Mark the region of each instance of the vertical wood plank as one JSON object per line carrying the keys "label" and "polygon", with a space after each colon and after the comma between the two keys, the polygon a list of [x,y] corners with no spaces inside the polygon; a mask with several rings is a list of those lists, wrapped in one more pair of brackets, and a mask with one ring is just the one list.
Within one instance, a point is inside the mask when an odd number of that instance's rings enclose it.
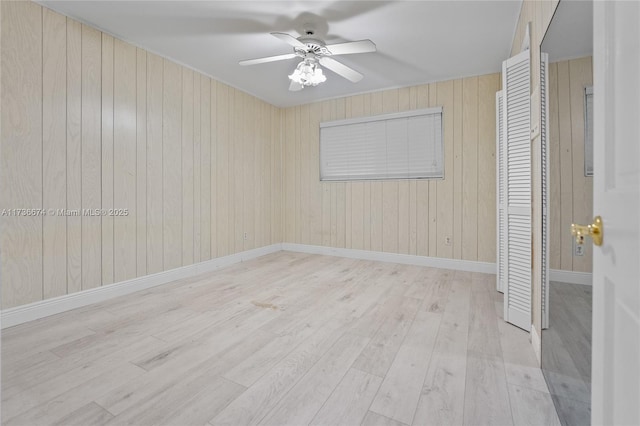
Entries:
{"label": "vertical wood plank", "polygon": [[194,172],[193,113],[194,98],[193,71],[186,69],[182,69],[182,111],[181,118],[182,180],[181,196],[183,221],[182,219],[182,246],[183,252],[182,265],[191,265],[194,261]]}
{"label": "vertical wood plank", "polygon": [[[3,183],[0,196],[1,207],[6,209],[42,208],[42,154],[42,7],[30,2],[2,2],[2,59],[2,150],[1,179]],[[3,220],[0,236],[0,247],[2,251],[2,299],[3,309],[42,299],[43,272],[42,231],[42,216],[5,216]]]}
{"label": "vertical wood plank", "polygon": [[268,196],[269,192],[270,181],[265,172],[265,167],[270,161],[270,151],[265,150],[265,146],[268,146],[269,129],[266,125],[266,114],[263,102],[253,99],[254,106],[255,128],[251,136],[251,142],[253,146],[253,157],[252,155],[253,166],[254,184],[252,185],[250,194],[253,200],[254,211],[250,218],[254,230],[253,247],[262,247],[264,244],[264,233],[268,226],[264,221],[268,217],[264,196]]}
{"label": "vertical wood plank", "polygon": [[[472,158],[463,159],[463,141],[466,135],[465,133],[466,127],[464,121],[467,106],[464,95],[465,87],[465,82],[469,79],[458,79],[454,81],[454,106],[453,110],[454,118],[453,153],[454,157],[453,164],[453,169],[449,175],[453,180],[453,234],[452,238],[453,256],[456,259],[462,259],[463,247],[463,211],[468,209],[466,202],[471,200],[464,199],[463,189],[464,173],[464,162],[471,162]],[[470,187],[474,183],[471,181],[466,185]]]}
{"label": "vertical wood plank", "polygon": [[[108,149],[109,139],[101,141],[101,137],[110,136],[108,124],[113,122],[107,114],[101,112],[102,102],[110,102],[102,99],[103,95],[102,88],[102,63],[101,50],[102,38],[101,33],[85,25],[82,25],[82,164],[82,209],[104,209],[102,196],[108,187],[101,186],[104,164],[110,157],[104,158],[103,150]],[[104,279],[102,268],[108,268],[109,263],[105,263],[102,256],[103,244],[102,246],[103,235],[102,218],[98,216],[82,216],[82,290],[100,286]],[[106,134],[101,132],[101,126],[106,124],[105,129]],[[107,259],[112,260],[112,249]],[[108,247],[112,248],[113,237]]]}
{"label": "vertical wood plank", "polygon": [[283,228],[283,202],[284,204],[282,177],[284,165],[283,162],[283,153],[284,149],[282,143],[284,138],[282,133],[283,125],[282,116],[283,118],[283,110],[274,106],[269,107],[272,119],[271,121],[272,149],[272,195],[271,199],[272,211],[272,224],[270,239],[271,244],[284,241]]}
{"label": "vertical wood plank", "polygon": [[478,260],[485,262],[496,262],[496,175],[495,140],[496,136],[495,121],[495,94],[499,89],[500,74],[492,74],[479,77],[478,98],[478,216],[477,224],[478,234]]}
{"label": "vertical wood plank", "polygon": [[[114,38],[102,32],[102,143],[102,204],[103,214],[101,218],[102,224],[102,285],[114,283],[114,216],[109,215],[109,211],[114,208],[114,100]],[[83,283],[90,288],[94,283]]]}
{"label": "vertical wood plank", "polygon": [[[332,184],[328,182],[323,182],[322,185],[322,246],[331,246],[331,190]],[[322,121],[330,121],[330,104],[327,100],[321,103]],[[286,162],[286,167],[289,167],[290,163]]]}
{"label": "vertical wood plank", "polygon": [[300,140],[301,129],[300,124],[300,106],[294,108],[295,112],[294,132],[292,141],[294,145],[295,158],[294,162],[295,178],[294,193],[293,191],[294,201],[294,211],[293,216],[295,217],[294,242],[301,243],[301,209],[301,199],[300,195],[301,187],[301,170],[302,164]]}
{"label": "vertical wood plank", "polygon": [[227,157],[228,171],[227,187],[228,201],[226,212],[227,212],[227,253],[231,254],[235,252],[235,241],[234,237],[235,233],[235,179],[234,171],[235,167],[234,160],[234,147],[233,142],[236,138],[235,115],[236,89],[228,87],[228,105],[227,107],[229,112],[228,119]]}
{"label": "vertical wood plank", "polygon": [[310,176],[309,169],[311,166],[310,139],[309,135],[310,129],[310,110],[308,105],[302,105],[300,108],[300,117],[298,122],[299,126],[300,134],[299,140],[301,165],[300,170],[300,190],[298,191],[300,202],[298,214],[300,219],[297,233],[300,237],[300,243],[309,244],[310,240],[309,230],[310,226],[310,203],[309,184]]}
{"label": "vertical wood plank", "polygon": [[[265,246],[273,243],[272,236],[275,231],[276,223],[277,219],[274,215],[274,202],[277,196],[277,190],[274,190],[274,182],[277,178],[277,174],[274,157],[275,153],[276,136],[274,136],[274,111],[273,106],[264,102],[260,102],[263,116],[263,122],[264,136],[262,150],[265,156],[262,166],[262,175],[265,181],[262,185],[265,189],[263,194],[255,194],[262,204],[265,217],[263,221],[265,227],[261,232],[262,236],[259,246]],[[321,206],[318,212],[321,215]],[[261,138],[260,133],[257,138]],[[255,161],[259,161],[258,157]]]}
{"label": "vertical wood plank", "polygon": [[360,250],[364,249],[364,224],[363,220],[364,214],[364,182],[354,182],[351,186],[351,233],[351,248]]}
{"label": "vertical wood plank", "polygon": [[147,163],[147,107],[146,103],[147,97],[147,56],[144,50],[137,48],[136,51],[136,266],[136,276],[142,276],[147,274]]}
{"label": "vertical wood plank", "polygon": [[224,256],[228,254],[229,227],[228,222],[229,215],[228,211],[229,199],[228,167],[229,167],[228,159],[229,141],[228,132],[229,124],[228,105],[229,87],[221,83],[216,83],[217,87],[217,93],[216,106],[218,113],[216,154],[217,162],[216,168],[217,182],[217,245],[217,252],[218,256]]}
{"label": "vertical wood plank", "polygon": [[[431,180],[418,180],[416,184],[416,254],[422,256],[429,256],[430,229],[430,198],[429,193]],[[429,85],[425,85],[417,86],[416,103],[416,108],[425,108],[429,106]]]}
{"label": "vertical wood plank", "polygon": [[163,175],[163,257],[165,270],[173,269],[182,265],[182,224],[181,191],[182,187],[181,152],[181,99],[182,87],[181,67],[165,59],[162,64],[164,68],[163,91]]}
{"label": "vertical wood plank", "polygon": [[[193,175],[194,179],[193,192],[193,207],[194,215],[193,219],[194,231],[194,239],[193,243],[194,249],[194,263],[201,262],[201,198],[199,195],[201,192],[201,103],[201,76],[198,72],[193,74],[193,90],[194,96],[193,103],[194,107],[193,112],[193,136],[194,140],[193,159]],[[212,223],[212,227],[217,227],[216,223]],[[215,242],[210,243],[215,244]]]}
{"label": "vertical wood plank", "polygon": [[560,198],[561,221],[560,225],[561,269],[571,271],[573,270],[573,238],[567,230],[569,230],[573,216],[573,170],[571,135],[571,102],[570,89],[569,66],[568,61],[557,62],[558,89],[559,125],[560,160],[561,164],[560,171],[560,179],[561,183]]}
{"label": "vertical wood plank", "polygon": [[218,122],[217,117],[217,86],[214,80],[207,78],[209,89],[208,95],[210,100],[209,103],[210,116],[209,129],[209,173],[210,177],[209,186],[209,214],[207,224],[209,231],[209,255],[211,259],[217,257],[217,187],[216,183],[217,179],[216,169],[217,155],[217,126]]}
{"label": "vertical wood plank", "polygon": [[398,181],[382,181],[382,222],[383,228],[382,243],[382,251],[387,252],[394,253],[398,252],[398,194]]}
{"label": "vertical wood plank", "polygon": [[[264,218],[262,222],[264,227],[261,232],[261,239],[258,246],[265,246],[271,244],[271,235],[275,226],[272,205],[273,201],[276,197],[276,192],[273,188],[276,172],[274,165],[274,148],[275,138],[273,134],[273,106],[264,102],[260,102],[262,114],[263,137],[259,132],[257,136],[264,156],[261,167],[262,172],[262,176],[257,178],[263,181],[264,190],[262,194],[256,194],[257,199],[263,206]],[[256,157],[256,161],[260,162],[260,157]],[[319,207],[318,214],[321,214]]]}
{"label": "vertical wood plank", "polygon": [[147,164],[147,273],[156,273],[164,270],[163,237],[163,115],[163,84],[164,74],[163,59],[148,52],[147,57]]}
{"label": "vertical wood plank", "polygon": [[336,241],[337,247],[342,248],[346,248],[346,187],[344,182],[338,182],[335,187],[336,191]]}
{"label": "vertical wood plank", "polygon": [[330,204],[331,212],[330,235],[331,241],[330,243],[332,247],[337,247],[337,233],[338,235],[337,226],[337,183],[331,181],[330,186]]}
{"label": "vertical wood plank", "polygon": [[[429,209],[429,230],[428,234],[429,238],[429,246],[428,255],[432,257],[438,256],[438,248],[439,244],[438,235],[438,198],[437,193],[439,181],[432,179],[429,182],[429,189],[428,193],[429,199],[428,207]],[[433,82],[429,87],[428,94],[429,96],[428,107],[443,106],[438,97],[438,93],[440,90],[440,86]],[[446,180],[447,169],[448,171],[447,165],[446,134],[443,135],[445,167],[444,171]],[[443,110],[443,115],[446,117],[447,112]],[[444,131],[446,132],[446,128],[444,125],[444,119],[443,124]],[[448,114],[452,114],[450,110]]]}
{"label": "vertical wood plank", "polygon": [[295,157],[295,146],[294,136],[296,123],[295,120],[295,108],[287,108],[284,113],[284,123],[285,127],[284,132],[284,157],[285,167],[284,178],[285,200],[284,223],[284,232],[285,242],[295,242]]}
{"label": "vertical wood plank", "polygon": [[256,207],[254,198],[255,176],[255,142],[253,135],[256,129],[256,112],[254,99],[243,92],[242,98],[243,102],[244,116],[248,119],[242,126],[241,157],[240,170],[243,177],[243,202],[242,215],[243,219],[242,223],[240,239],[242,242],[241,249],[242,251],[254,248],[255,240],[255,225],[253,216],[256,212]]}
{"label": "vertical wood plank", "polygon": [[454,171],[453,164],[454,160],[453,149],[454,121],[453,86],[453,81],[441,82],[437,84],[437,103],[443,107],[443,126],[445,173],[445,179],[441,180],[436,183],[437,196],[437,257],[452,258],[453,254],[451,243],[451,239],[453,236],[453,219],[451,213],[453,209],[453,178],[452,174]]}
{"label": "vertical wood plank", "polygon": [[254,185],[250,188],[254,206],[254,212],[250,217],[254,231],[253,248],[264,246],[265,231],[269,228],[265,221],[268,215],[264,196],[269,196],[270,179],[265,173],[265,169],[270,160],[270,152],[264,148],[268,146],[270,133],[266,121],[266,114],[263,102],[256,99],[252,99],[254,105],[255,127],[254,131],[251,136],[253,147],[253,167]]}
{"label": "vertical wood plank", "polygon": [[116,39],[114,46],[114,139],[113,154],[114,162],[113,166],[114,192],[113,204],[115,209],[128,209],[128,214],[114,216],[114,281],[118,282],[133,278],[137,276],[136,247],[137,238],[136,229],[136,118],[136,52],[135,47]]}
{"label": "vertical wood plank", "polygon": [[410,202],[410,180],[402,180],[398,182],[398,245],[397,252],[403,254],[409,254],[410,238],[410,216],[409,212]]}
{"label": "vertical wood plank", "polygon": [[244,204],[245,180],[243,170],[244,157],[243,152],[244,122],[244,100],[245,94],[237,89],[234,90],[235,97],[233,113],[233,137],[230,139],[232,143],[230,151],[233,151],[233,160],[229,163],[234,167],[231,174],[233,191],[230,192],[230,196],[233,201],[234,216],[233,225],[231,229],[231,253],[236,253],[243,250],[244,216],[243,214]]}
{"label": "vertical wood plank", "polygon": [[478,137],[478,77],[471,77],[463,80],[463,108],[462,131],[463,136],[462,145],[462,194],[464,205],[462,215],[461,231],[462,235],[462,259],[476,261],[478,256]]}
{"label": "vertical wood plank", "polygon": [[320,103],[314,103],[310,105],[309,142],[310,161],[309,168],[309,192],[310,196],[309,205],[310,227],[310,244],[319,245],[322,243],[322,199],[323,195],[322,186],[319,180],[320,173],[319,168],[320,164],[319,151],[319,136],[322,107]]}
{"label": "vertical wood plank", "polygon": [[213,168],[211,162],[211,99],[210,95],[212,80],[204,75],[201,79],[201,118],[200,122],[201,128],[200,134],[201,140],[201,202],[201,224],[200,228],[201,234],[201,260],[206,260],[211,259],[211,232],[210,228],[211,224],[211,176]]}
{"label": "vertical wood plank", "polygon": [[[65,209],[67,202],[66,191],[67,187],[66,174],[66,98],[67,94],[66,81],[66,17],[43,7],[42,25],[43,25],[42,103],[43,190],[42,205],[43,209]],[[49,298],[64,295],[67,291],[67,239],[66,218],[61,215],[48,215],[43,217],[43,298]]]}
{"label": "vertical wood plank", "polygon": [[[81,50],[82,40],[82,27],[80,23],[67,18],[67,71],[66,116],[67,120],[66,137],[66,156],[67,192],[66,196],[67,204],[66,208],[72,210],[81,210],[82,206],[82,136],[81,132],[82,112],[82,54]],[[77,216],[66,216],[67,230],[67,293],[73,293],[82,290],[82,273],[81,269],[82,253],[82,218]]]}

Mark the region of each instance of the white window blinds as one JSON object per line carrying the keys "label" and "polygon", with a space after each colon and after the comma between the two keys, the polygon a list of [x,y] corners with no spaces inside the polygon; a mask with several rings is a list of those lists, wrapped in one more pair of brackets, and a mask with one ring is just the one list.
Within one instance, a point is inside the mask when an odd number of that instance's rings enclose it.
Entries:
{"label": "white window blinds", "polygon": [[401,113],[320,123],[320,179],[329,181],[344,180],[444,178],[442,135],[442,108],[431,108]]}

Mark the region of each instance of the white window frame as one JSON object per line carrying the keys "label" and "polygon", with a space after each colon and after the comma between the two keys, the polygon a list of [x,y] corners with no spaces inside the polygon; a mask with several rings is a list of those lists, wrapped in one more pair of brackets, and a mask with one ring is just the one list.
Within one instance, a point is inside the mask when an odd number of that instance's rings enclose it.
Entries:
{"label": "white window frame", "polygon": [[[319,159],[320,163],[319,172],[319,177],[320,181],[330,182],[353,181],[374,181],[397,180],[440,180],[444,179],[445,174],[444,131],[443,107],[433,107],[431,108],[420,109],[403,112],[386,114],[330,121],[320,123],[319,134]],[[351,177],[329,178],[323,177],[322,172],[323,157],[322,150],[322,129],[326,128],[374,122],[384,122],[390,120],[433,115],[440,114],[440,136],[439,147],[441,156],[439,160],[441,163],[441,174],[434,176],[429,176],[419,177],[415,176],[403,177],[396,176],[388,177],[365,177],[355,176]]]}

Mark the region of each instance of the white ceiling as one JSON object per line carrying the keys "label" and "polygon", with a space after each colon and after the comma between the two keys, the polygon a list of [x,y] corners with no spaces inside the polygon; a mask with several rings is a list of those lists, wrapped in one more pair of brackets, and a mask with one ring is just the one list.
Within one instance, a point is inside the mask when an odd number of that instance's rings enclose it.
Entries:
{"label": "white ceiling", "polygon": [[564,0],[559,3],[543,41],[542,46],[542,51],[548,53],[550,62],[554,62],[588,56],[592,56],[593,46],[593,2],[589,0],[588,1],[576,0]]}
{"label": "white ceiling", "polygon": [[[335,97],[500,71],[501,63],[509,54],[522,0],[500,1],[174,1],[63,1],[40,0],[41,4],[100,29],[126,41],[190,67],[278,106],[291,106]],[[327,44],[370,38],[377,46],[378,52],[334,57],[364,74],[364,80],[354,84],[326,70],[327,82],[298,92],[288,92],[288,76],[299,61],[295,59],[245,67],[238,66],[239,60],[289,53],[293,50],[281,41],[268,34],[273,31],[286,32],[297,37],[309,21],[316,27],[316,36],[324,39]]]}

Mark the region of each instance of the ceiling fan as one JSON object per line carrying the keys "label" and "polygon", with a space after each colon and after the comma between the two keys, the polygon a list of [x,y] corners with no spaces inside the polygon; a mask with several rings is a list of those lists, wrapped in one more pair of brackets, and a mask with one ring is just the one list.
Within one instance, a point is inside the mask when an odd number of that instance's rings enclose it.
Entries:
{"label": "ceiling fan", "polygon": [[291,81],[289,91],[300,91],[306,86],[315,86],[325,81],[326,79],[319,64],[352,82],[358,82],[364,77],[361,73],[335,60],[330,56],[374,52],[376,51],[376,46],[370,39],[327,45],[321,40],[314,37],[314,30],[306,30],[304,36],[296,38],[286,33],[274,32],[270,34],[293,47],[293,53],[240,61],[239,65],[253,65],[299,57],[303,59],[289,77]]}

